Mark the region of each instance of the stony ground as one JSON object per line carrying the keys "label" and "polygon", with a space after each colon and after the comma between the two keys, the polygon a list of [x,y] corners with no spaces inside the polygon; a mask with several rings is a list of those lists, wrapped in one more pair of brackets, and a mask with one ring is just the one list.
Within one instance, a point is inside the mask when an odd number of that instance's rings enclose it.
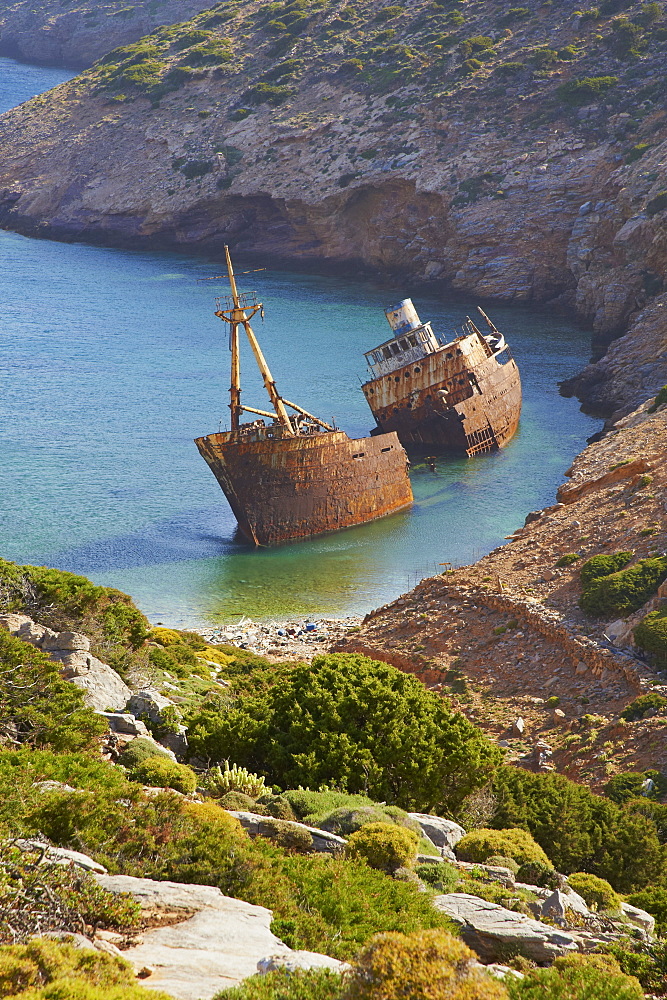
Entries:
{"label": "stony ground", "polygon": [[[422,582],[415,590],[367,616],[361,630],[337,645],[337,649],[360,650],[415,673],[436,689],[450,691],[456,704],[496,739],[506,742],[509,757],[531,767],[552,767],[597,785],[619,770],[667,767],[667,745],[664,720],[650,719],[629,724],[618,719],[623,707],[645,689],[667,691],[662,678],[636,657],[630,629],[649,608],[620,623],[590,619],[578,606],[580,587],[578,565],[595,554],[632,550],[637,559],[667,552],[667,406],[650,416],[646,405],[618,424],[615,431],[583,451],[569,471],[571,480],[560,489],[561,501],[519,530],[506,543],[475,564]],[[555,565],[563,554],[578,553],[581,560],[560,569]]]}

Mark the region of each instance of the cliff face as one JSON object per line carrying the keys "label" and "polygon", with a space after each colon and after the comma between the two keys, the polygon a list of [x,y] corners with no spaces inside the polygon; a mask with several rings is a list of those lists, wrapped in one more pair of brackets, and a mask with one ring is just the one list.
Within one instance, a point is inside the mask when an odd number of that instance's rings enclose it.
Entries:
{"label": "cliff face", "polygon": [[0,118],[0,223],[27,233],[136,246],[214,248],[225,242],[272,260],[401,274],[404,284],[429,283],[485,298],[554,304],[572,309],[603,343],[630,328],[606,360],[567,388],[604,415],[628,409],[667,382],[667,360],[660,319],[667,250],[664,226],[667,120],[660,99],[661,78],[667,63],[667,24],[651,22],[644,6],[608,0],[597,18],[581,16],[565,4],[508,9],[481,2],[411,3],[409,7],[287,1],[220,5],[108,55],[80,77]]}
{"label": "cliff face", "polygon": [[15,58],[22,61],[78,69],[87,67],[114,47],[133,42],[158,27],[191,17],[207,5],[201,0],[144,0],[129,6],[121,0],[109,0],[103,6],[95,3],[82,3],[71,9],[64,9],[60,3],[45,2],[41,4],[32,0],[21,0],[15,3],[0,0],[0,55]]}

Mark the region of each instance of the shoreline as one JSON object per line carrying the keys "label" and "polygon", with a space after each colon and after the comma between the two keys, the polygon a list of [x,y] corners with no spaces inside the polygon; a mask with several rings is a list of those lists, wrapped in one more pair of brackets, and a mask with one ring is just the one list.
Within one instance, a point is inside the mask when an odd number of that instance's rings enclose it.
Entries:
{"label": "shoreline", "polygon": [[201,636],[213,645],[230,645],[276,662],[297,659],[309,662],[316,656],[328,652],[331,646],[359,630],[366,616],[359,615],[339,618],[325,616],[319,617],[295,618],[277,621],[256,621],[245,616],[237,623],[205,628],[193,628],[189,630]]}

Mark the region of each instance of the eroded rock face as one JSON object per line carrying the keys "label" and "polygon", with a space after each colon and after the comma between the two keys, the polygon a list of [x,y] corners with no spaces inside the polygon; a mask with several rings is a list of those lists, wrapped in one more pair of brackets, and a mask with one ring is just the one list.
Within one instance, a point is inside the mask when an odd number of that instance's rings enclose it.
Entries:
{"label": "eroded rock face", "polygon": [[454,893],[435,897],[433,902],[437,909],[445,913],[460,926],[462,939],[486,962],[492,962],[501,956],[505,947],[515,947],[538,963],[550,963],[557,956],[577,950],[577,944],[571,935],[541,922],[465,893]]}
{"label": "eroded rock face", "polygon": [[85,704],[100,712],[124,708],[131,694],[129,688],[114,669],[90,654],[90,640],[83,634],[70,631],[55,632],[33,621],[29,616],[18,614],[0,614],[0,622],[12,635],[39,648],[53,660],[61,664],[60,671],[62,677],[69,680],[83,691]]}

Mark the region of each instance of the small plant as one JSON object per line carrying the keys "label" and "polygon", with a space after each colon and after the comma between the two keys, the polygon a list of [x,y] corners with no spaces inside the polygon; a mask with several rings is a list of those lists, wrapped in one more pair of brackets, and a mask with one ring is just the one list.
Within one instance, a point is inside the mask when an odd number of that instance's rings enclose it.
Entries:
{"label": "small plant", "polygon": [[654,401],[647,411],[649,413],[653,413],[657,411],[660,406],[667,404],[667,385],[662,387],[655,397]]}
{"label": "small plant", "polygon": [[628,564],[634,553],[627,551],[623,551],[612,554],[601,554],[593,557],[584,564],[581,569],[581,578],[582,586],[585,587],[594,580],[613,574],[624,568]]}
{"label": "small plant", "polygon": [[549,969],[528,969],[522,981],[508,976],[506,982],[512,1000],[572,1000],[639,1000],[643,1000],[643,991],[637,979],[623,973],[618,963],[609,955],[590,955],[574,954],[557,958]]}
{"label": "small plant", "polygon": [[471,58],[464,61],[461,66],[461,72],[467,75],[471,75],[483,67],[483,63],[479,59]]}
{"label": "small plant", "polygon": [[638,160],[651,148],[649,144],[645,142],[639,143],[632,147],[626,155],[625,161],[628,165]]}
{"label": "small plant", "polygon": [[161,757],[151,757],[137,765],[130,773],[131,778],[149,786],[171,788],[184,794],[192,794],[195,790],[197,782],[195,773],[189,766]]}
{"label": "small plant", "polygon": [[605,95],[607,91],[618,83],[618,76],[599,76],[572,80],[558,87],[558,93],[565,104],[576,107],[587,105]]}
{"label": "small plant", "polygon": [[259,831],[261,835],[268,838],[281,848],[299,853],[307,853],[313,849],[313,837],[307,830],[295,823],[267,817],[260,824]]}
{"label": "small plant", "polygon": [[403,1000],[407,998],[429,997],[438,1000],[448,997],[465,997],[476,1000],[502,1000],[507,995],[503,986],[477,967],[476,955],[460,940],[445,930],[433,929],[405,935],[393,933],[379,935],[359,956],[349,976],[346,994],[348,1000]]}
{"label": "small plant", "polygon": [[220,797],[231,791],[241,792],[255,799],[266,793],[265,779],[249,771],[244,767],[239,768],[235,763],[230,767],[226,760],[224,770],[217,766],[210,769],[206,774],[203,785],[207,793],[213,797]]}
{"label": "small plant", "polygon": [[498,854],[489,856],[485,863],[491,866],[508,868],[516,877],[520,867],[518,863],[511,857]]}
{"label": "small plant", "polygon": [[582,556],[578,553],[567,553],[560,557],[556,563],[555,562],[556,567],[561,568],[569,566],[573,564],[578,561]]}
{"label": "small plant", "polygon": [[429,886],[443,893],[448,893],[453,891],[460,878],[458,870],[446,862],[438,863],[429,863],[417,865],[415,869],[415,874],[424,882]]}
{"label": "small plant", "polygon": [[347,857],[364,859],[371,867],[390,873],[399,868],[413,866],[416,859],[419,837],[414,831],[387,823],[369,823],[350,836],[345,851]]}
{"label": "small plant", "polygon": [[499,854],[513,858],[520,865],[530,861],[537,861],[549,867],[550,862],[543,850],[527,831],[519,828],[496,830],[488,828],[480,828],[465,835],[457,844],[455,849],[457,857],[461,860],[472,862],[486,863],[488,857]]}
{"label": "small plant", "polygon": [[239,986],[227,988],[216,994],[213,1000],[342,1000],[342,983],[340,975],[328,969],[288,970],[284,968],[264,974],[254,975],[244,980]]}
{"label": "small plant", "polygon": [[545,703],[546,707],[551,708],[556,708],[560,703],[560,698],[554,695],[548,698]]}
{"label": "small plant", "polygon": [[550,865],[544,865],[542,862],[530,861],[521,865],[516,875],[517,881],[525,884],[534,885],[545,888],[555,889],[559,887],[560,881],[558,874]]}
{"label": "small plant", "polygon": [[[580,606],[589,614],[599,616],[626,615],[641,608],[667,577],[667,557],[654,557],[642,560],[629,568],[596,578],[582,587]],[[586,564],[582,569],[582,584],[584,580]]]}
{"label": "small plant", "polygon": [[119,757],[118,763],[131,770],[135,769],[139,765],[150,758],[163,758],[169,760],[173,759],[167,750],[161,747],[152,740],[144,737],[137,737],[129,742]]}
{"label": "small plant", "polygon": [[620,912],[621,907],[621,899],[607,881],[591,874],[578,872],[568,876],[568,881],[573,890],[583,897],[588,907],[598,911]]}
{"label": "small plant", "polygon": [[653,692],[638,697],[631,702],[621,713],[621,718],[629,722],[644,718],[647,712],[654,710],[656,714],[664,715],[667,708],[667,698],[657,693]]}
{"label": "small plant", "polygon": [[641,648],[655,655],[658,664],[667,666],[667,608],[661,608],[646,615],[633,631],[635,644]]}

